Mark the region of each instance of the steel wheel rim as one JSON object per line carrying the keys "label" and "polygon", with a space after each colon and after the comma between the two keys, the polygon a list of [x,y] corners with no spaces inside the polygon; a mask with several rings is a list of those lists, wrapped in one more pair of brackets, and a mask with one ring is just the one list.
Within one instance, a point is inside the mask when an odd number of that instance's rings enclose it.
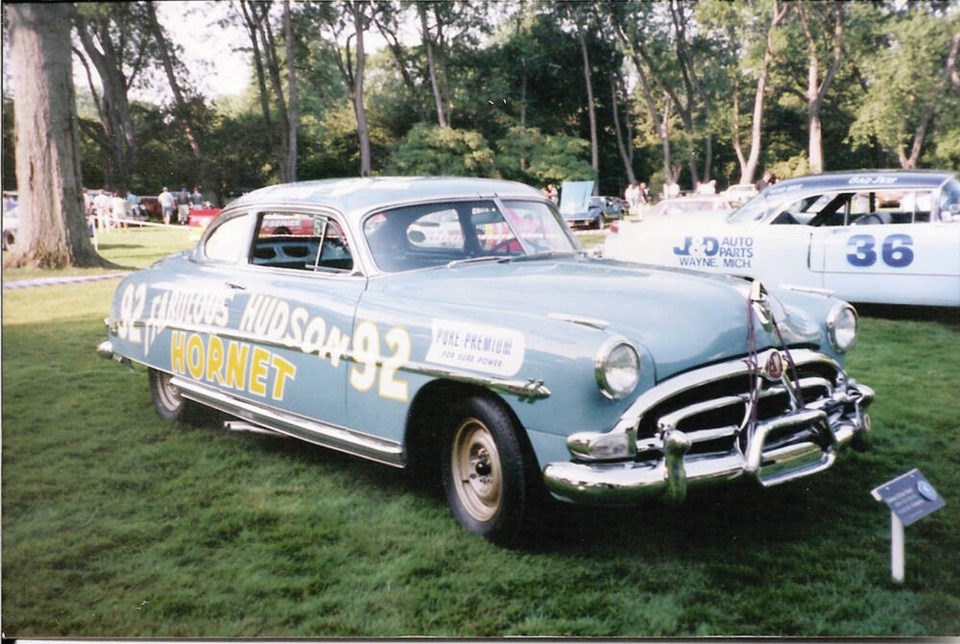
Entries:
{"label": "steel wheel rim", "polygon": [[495,516],[501,505],[502,491],[502,473],[499,454],[491,432],[483,423],[475,419],[468,419],[457,429],[453,443],[451,458],[453,479],[457,495],[463,506],[472,518],[478,521],[488,521]]}
{"label": "steel wheel rim", "polygon": [[165,408],[172,412],[176,411],[182,403],[182,401],[179,390],[176,386],[172,384],[172,377],[164,372],[158,375],[158,383],[157,391],[160,401]]}

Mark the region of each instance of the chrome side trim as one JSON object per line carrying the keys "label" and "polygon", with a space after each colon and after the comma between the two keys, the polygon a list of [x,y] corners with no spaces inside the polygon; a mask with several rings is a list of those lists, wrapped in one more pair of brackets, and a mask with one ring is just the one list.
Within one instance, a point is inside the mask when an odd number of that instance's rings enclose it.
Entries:
{"label": "chrome side trim", "polygon": [[610,322],[602,319],[583,316],[559,312],[549,312],[548,318],[560,321],[564,321],[600,330],[605,330],[610,326]]}
{"label": "chrome side trim", "polygon": [[396,467],[403,467],[405,463],[404,449],[400,443],[383,439],[346,428],[323,423],[299,415],[252,403],[223,393],[194,381],[175,376],[170,382],[181,391],[183,397],[211,407],[272,431],[325,447]]}
{"label": "chrome side trim", "polygon": [[[429,377],[476,385],[516,396],[522,401],[534,401],[547,398],[552,395],[551,390],[545,385],[543,380],[535,379],[522,380],[490,377],[463,371],[454,371],[443,369],[424,363],[408,363],[400,367],[401,371],[422,375]],[[378,362],[378,366],[382,366],[382,363]]]}

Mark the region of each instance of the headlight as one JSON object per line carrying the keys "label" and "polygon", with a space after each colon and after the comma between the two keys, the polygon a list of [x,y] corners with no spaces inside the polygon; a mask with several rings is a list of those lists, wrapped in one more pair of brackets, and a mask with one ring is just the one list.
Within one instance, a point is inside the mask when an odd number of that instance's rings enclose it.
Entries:
{"label": "headlight", "polygon": [[858,323],[858,317],[854,308],[846,303],[838,303],[831,310],[827,318],[827,323],[830,340],[834,348],[840,352],[846,352],[854,345],[857,337]]}
{"label": "headlight", "polygon": [[639,380],[640,366],[640,360],[636,349],[629,343],[621,338],[611,338],[601,347],[595,362],[596,381],[604,395],[612,399],[620,399],[630,394],[635,388]]}

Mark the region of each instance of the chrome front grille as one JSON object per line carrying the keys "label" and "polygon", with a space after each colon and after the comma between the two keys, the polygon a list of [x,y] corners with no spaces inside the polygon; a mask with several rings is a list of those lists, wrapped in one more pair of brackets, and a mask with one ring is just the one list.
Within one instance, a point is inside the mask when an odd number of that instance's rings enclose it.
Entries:
{"label": "chrome front grille", "polygon": [[[803,410],[822,410],[829,416],[834,409],[834,391],[844,386],[844,376],[838,364],[826,356],[805,350],[790,352],[796,367],[796,380],[791,370],[786,370],[780,378],[772,378],[751,367],[745,359],[685,374],[655,389],[662,395],[643,410],[636,424],[638,449],[637,460],[644,461],[651,456],[642,452],[644,443],[652,446],[660,441],[649,441],[669,430],[682,431],[691,442],[688,456],[734,451],[746,452],[754,427],[766,426],[764,449],[774,450],[798,441],[813,442],[827,448],[828,432],[821,436],[813,422],[813,429],[792,423],[777,423],[778,419],[790,417]],[[769,355],[768,351],[758,356],[761,365]]]}
{"label": "chrome front grille", "polygon": [[[875,397],[872,389],[847,377],[835,359],[808,349],[792,349],[789,354],[770,348],[754,356],[755,361],[736,360],[704,367],[664,380],[638,397],[610,432],[583,432],[567,437],[571,461],[550,463],[543,471],[548,488],[559,498],[591,503],[627,502],[655,495],[678,503],[687,495],[687,488],[749,477],[768,487],[820,472],[832,465],[841,446],[863,444],[871,426],[867,409]],[[792,363],[797,370],[783,374],[782,365]]]}

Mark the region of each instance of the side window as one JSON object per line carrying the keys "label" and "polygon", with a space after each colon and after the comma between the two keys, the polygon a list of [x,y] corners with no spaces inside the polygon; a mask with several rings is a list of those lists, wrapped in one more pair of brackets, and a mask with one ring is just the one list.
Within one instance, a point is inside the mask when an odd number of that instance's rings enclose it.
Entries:
{"label": "side window", "polygon": [[939,207],[940,217],[941,221],[948,222],[955,222],[960,223],[960,184],[956,181],[951,181],[945,185],[941,192]]}
{"label": "side window", "polygon": [[890,225],[920,223],[927,223],[931,221],[931,210],[933,203],[933,194],[928,190],[907,190],[901,191],[878,192],[875,196],[876,208],[864,214],[854,217],[852,221],[853,225]]}
{"label": "side window", "polygon": [[345,235],[337,222],[329,217],[317,214],[268,212],[261,215],[254,241],[250,262],[255,265],[295,270],[337,272],[349,272],[353,267],[353,260]]}
{"label": "side window", "polygon": [[252,222],[252,214],[229,219],[221,224],[210,234],[205,243],[204,252],[207,259],[225,262],[235,262],[239,260],[245,247],[246,237]]}
{"label": "side window", "polygon": [[931,212],[933,204],[933,194],[928,190],[918,190],[914,191],[909,191],[901,198],[900,203],[899,211],[891,214],[891,219],[890,223],[928,223],[931,219]]}

